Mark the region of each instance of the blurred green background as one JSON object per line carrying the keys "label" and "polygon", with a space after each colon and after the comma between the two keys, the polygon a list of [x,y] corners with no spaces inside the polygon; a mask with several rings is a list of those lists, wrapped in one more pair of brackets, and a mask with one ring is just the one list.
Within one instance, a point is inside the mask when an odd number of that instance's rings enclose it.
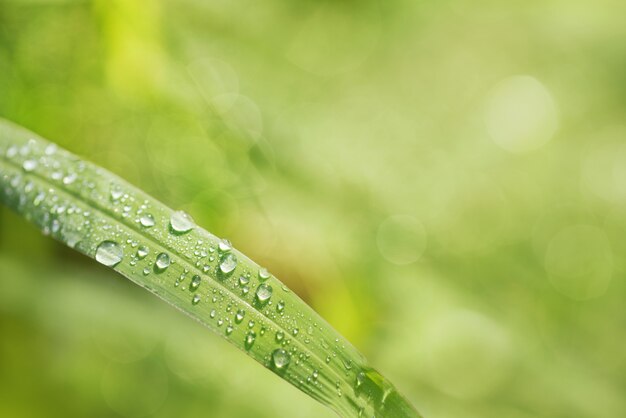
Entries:
{"label": "blurred green background", "polygon": [[[622,1],[352,0],[0,0],[0,114],[111,170],[170,205],[190,212],[197,222],[269,268],[357,346],[429,418],[626,417],[626,271],[622,260],[626,245],[626,4]],[[0,206],[0,417],[333,417],[330,413],[206,330],[122,278],[45,237],[18,217]]]}

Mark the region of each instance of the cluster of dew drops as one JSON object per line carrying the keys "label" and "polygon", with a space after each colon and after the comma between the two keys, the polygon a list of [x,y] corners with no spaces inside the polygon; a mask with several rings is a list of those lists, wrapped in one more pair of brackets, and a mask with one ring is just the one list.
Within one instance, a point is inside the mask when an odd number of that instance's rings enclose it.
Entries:
{"label": "cluster of dew drops", "polygon": [[[196,255],[202,258],[208,257],[209,261],[215,261],[217,256],[217,267],[222,275],[229,275],[234,272],[238,264],[237,256],[232,252],[232,245],[227,239],[222,239],[214,246],[210,246],[206,249],[196,251]],[[108,267],[115,267],[124,260],[124,250],[120,244],[111,240],[104,240],[97,247],[95,257],[97,261]],[[195,228],[195,223],[189,214],[183,211],[176,211],[171,213],[169,221],[169,229],[171,233],[178,236],[186,234]],[[273,296],[273,288],[266,282],[272,275],[266,269],[261,267],[258,271],[259,284],[254,294],[256,302],[261,306],[266,305]],[[143,268],[143,275],[149,275],[153,271],[161,273],[167,270],[175,261],[164,251],[156,255],[153,266]],[[280,346],[272,352],[270,356],[273,368],[278,371],[286,370],[291,362],[291,354]],[[145,211],[146,203],[139,210],[137,222],[142,228],[151,228],[155,226],[156,221],[153,215]],[[135,241],[129,240],[129,244],[137,250],[130,263],[135,266],[137,261],[145,259],[150,253],[150,249],[144,245],[140,245]],[[248,351],[254,344],[258,334],[253,330],[255,323],[252,319],[247,322],[248,331],[245,336],[244,345]],[[249,272],[240,276],[237,281],[243,295],[250,293],[250,281],[251,275]],[[120,185],[112,184],[110,192],[112,201],[118,201],[124,199],[125,195]],[[195,273],[190,279],[188,287],[190,291],[197,292],[202,282],[202,278]],[[246,314],[245,309],[238,309],[234,316],[234,323],[238,325],[244,322]],[[173,286],[179,287],[189,273],[186,268],[177,279]],[[200,293],[194,293],[191,299],[191,305],[198,305],[202,300]],[[196,265],[206,274],[213,268],[208,264],[202,264],[198,262]],[[278,343],[285,341],[284,332],[278,330],[275,338]],[[224,329],[227,336],[233,333],[234,329],[233,323],[229,323]],[[277,302],[277,312],[283,312],[286,304],[282,300]],[[213,308],[208,315],[213,319],[217,316],[217,311]],[[218,318],[217,323],[218,327],[224,326],[225,321]],[[265,328],[260,329],[261,336],[265,333]],[[213,303],[217,302],[217,297],[213,296]],[[314,371],[313,375],[317,378],[318,372]],[[203,245],[200,239],[196,244]],[[299,331],[295,330],[294,335]]]}
{"label": "cluster of dew drops", "polygon": [[[195,255],[201,258],[207,257],[210,262],[217,261],[217,268],[222,275],[231,275],[238,266],[237,256],[232,251],[232,245],[228,240],[222,239],[216,244],[195,251]],[[275,341],[280,345],[269,354],[270,366],[279,373],[286,371],[298,350],[294,347],[289,348],[290,340],[280,328],[275,334]],[[124,260],[124,248],[117,242],[106,238],[97,245],[95,256],[96,260],[107,267],[115,267]],[[270,303],[274,291],[268,281],[272,275],[264,268],[260,268],[256,272],[259,284],[253,295],[256,303],[262,307]],[[168,228],[170,233],[176,236],[182,236],[193,230],[196,226],[190,215],[183,211],[171,212]],[[125,202],[130,197],[118,183],[110,183],[109,197],[112,202],[122,204],[122,215],[125,219],[131,216],[132,205]],[[76,182],[84,168],[83,162],[79,162],[75,170],[63,173],[60,169],[52,171],[50,179],[67,187]],[[142,273],[147,276],[153,272],[161,273],[167,270],[175,261],[165,252],[157,254],[151,267],[145,267]],[[149,206],[147,201],[140,205],[136,215],[136,224],[145,229],[153,228],[158,222],[148,210]],[[128,239],[126,243],[136,250],[129,264],[133,266],[150,255],[148,246],[139,244],[136,240]],[[53,160],[39,160],[35,158],[25,158],[21,165],[22,170],[27,174],[36,170],[41,162],[54,168],[62,166]],[[198,291],[203,279],[196,274],[191,277],[188,287],[193,294],[190,304],[197,305],[203,300]],[[31,141],[21,149],[15,146],[9,147],[5,155],[9,160],[19,154],[28,157],[29,151],[37,146],[36,141]],[[248,331],[245,335],[244,346],[247,351],[251,349],[257,338],[254,319],[247,322]],[[237,278],[236,283],[244,297],[250,292],[252,274],[248,271]],[[52,212],[83,215],[83,219],[89,219],[90,213],[73,206],[68,209],[63,205],[54,205]],[[78,242],[80,235],[69,227],[65,242],[72,247]],[[246,315],[245,309],[237,309],[234,315],[234,324],[238,325],[244,322]],[[354,389],[357,394],[366,377],[362,371],[356,374]],[[317,385],[319,374],[318,369],[313,369],[306,379],[306,383]],[[52,157],[58,149],[55,144],[49,144],[45,149],[43,158]],[[310,353],[302,352],[295,358],[296,365],[309,360]],[[285,313],[285,302],[280,299],[274,306],[279,316]],[[208,274],[212,267],[208,264],[203,264],[198,261],[196,265],[203,273]],[[46,196],[41,192],[35,195],[32,204],[37,207]],[[174,284],[177,288],[185,279],[189,272],[186,268]],[[228,322],[225,328],[225,333],[228,337],[234,330],[233,322]],[[22,178],[17,175],[10,183],[10,187],[17,188]],[[35,187],[30,182],[26,184],[22,199]],[[290,327],[292,336],[296,338],[300,332],[298,326]],[[342,397],[341,381],[336,381],[337,394]],[[330,349],[330,345],[323,338],[320,343],[324,349]],[[213,308],[208,315],[214,320],[218,314]],[[57,220],[52,227],[53,231],[62,228]],[[343,362],[347,372],[352,368],[350,362]],[[226,322],[222,319],[217,319],[217,325],[221,327]],[[324,361],[328,364],[333,359],[328,355]],[[308,327],[307,334],[313,334],[313,327]],[[263,326],[259,332],[263,336],[266,330]],[[311,339],[305,337],[304,341],[307,345]],[[336,352],[332,351],[332,357],[337,357]],[[200,246],[204,243],[200,240],[196,243]],[[212,301],[216,303],[217,297],[213,296]],[[287,287],[282,287],[283,291],[288,291]],[[226,311],[231,311],[230,304]],[[88,187],[96,186],[89,183]]]}

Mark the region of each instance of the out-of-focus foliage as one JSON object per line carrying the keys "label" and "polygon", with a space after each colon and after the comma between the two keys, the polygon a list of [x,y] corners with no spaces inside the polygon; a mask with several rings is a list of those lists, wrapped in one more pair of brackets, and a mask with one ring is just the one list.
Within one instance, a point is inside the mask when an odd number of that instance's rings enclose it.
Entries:
{"label": "out-of-focus foliage", "polygon": [[[268,267],[350,339],[412,400],[426,417],[617,417],[626,415],[625,293],[626,207],[626,47],[625,4],[617,1],[546,0],[541,2],[463,1],[371,1],[0,0],[0,114],[119,174],[170,205],[183,208],[215,234],[229,237],[238,248]],[[107,416],[321,417],[333,415],[250,361],[217,338],[135,287],[40,235],[4,208],[0,210],[0,416]]]}

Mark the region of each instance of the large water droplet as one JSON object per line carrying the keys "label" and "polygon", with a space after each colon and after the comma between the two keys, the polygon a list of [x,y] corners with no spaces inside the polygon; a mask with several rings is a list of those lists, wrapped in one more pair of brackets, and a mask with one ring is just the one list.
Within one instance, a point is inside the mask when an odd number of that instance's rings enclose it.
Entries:
{"label": "large water droplet", "polygon": [[160,271],[164,271],[165,270],[170,266],[171,262],[169,255],[165,253],[161,253],[157,256],[155,264],[156,268]]}
{"label": "large water droplet", "polygon": [[230,253],[228,253],[221,257],[220,264],[219,266],[221,271],[225,274],[229,274],[230,273],[236,268],[237,264],[237,258],[234,254]]}
{"label": "large water droplet", "polygon": [[145,214],[141,216],[140,220],[140,224],[144,227],[149,228],[154,226],[155,225],[155,221],[154,217],[150,214]]}
{"label": "large water droplet", "polygon": [[194,228],[195,224],[193,220],[190,215],[183,211],[177,211],[173,212],[170,218],[170,224],[172,231],[179,234],[183,234],[188,232]]}
{"label": "large water droplet", "polygon": [[257,289],[256,293],[256,297],[259,302],[259,303],[264,304],[271,298],[272,294],[272,287],[266,284],[260,284]]}
{"label": "large water droplet", "polygon": [[117,265],[122,261],[123,257],[123,250],[120,245],[115,242],[111,241],[104,241],[97,246],[96,255],[96,260],[102,264],[109,267],[113,267]]}
{"label": "large water droplet", "polygon": [[272,352],[272,360],[273,364],[276,369],[281,370],[287,368],[290,362],[290,356],[287,351],[281,348],[278,348]]}

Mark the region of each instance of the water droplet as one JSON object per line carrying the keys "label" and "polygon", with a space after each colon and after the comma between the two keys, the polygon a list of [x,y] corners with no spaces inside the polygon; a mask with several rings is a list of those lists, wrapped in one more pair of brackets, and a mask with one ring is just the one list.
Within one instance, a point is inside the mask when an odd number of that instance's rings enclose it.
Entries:
{"label": "water droplet", "polygon": [[230,273],[236,268],[237,264],[237,258],[234,254],[230,253],[228,253],[221,257],[219,268],[224,274],[228,274]]}
{"label": "water droplet", "polygon": [[165,270],[170,266],[171,262],[169,255],[165,253],[161,253],[157,256],[155,264],[156,268],[160,271],[164,271]]}
{"label": "water droplet", "polygon": [[229,324],[226,328],[226,335],[230,335],[233,331],[233,327],[230,325]]}
{"label": "water droplet", "polygon": [[260,284],[257,289],[256,292],[256,297],[259,303],[264,304],[271,298],[272,294],[272,287],[266,284]]}
{"label": "water droplet", "polygon": [[115,184],[111,184],[110,191],[110,195],[112,200],[115,201],[119,200],[123,195],[123,191],[121,187],[119,185]]}
{"label": "water droplet", "polygon": [[255,322],[252,320],[250,320],[248,324],[249,329],[250,328],[253,328],[255,326]]}
{"label": "water droplet", "polygon": [[30,172],[34,171],[37,167],[38,164],[36,160],[25,160],[23,164],[23,168],[26,172]]}
{"label": "water droplet", "polygon": [[154,226],[155,225],[155,221],[154,217],[150,214],[145,214],[141,216],[140,221],[141,225],[144,227],[149,228]]}
{"label": "water droplet", "polygon": [[238,310],[235,317],[235,322],[239,324],[240,323],[243,321],[245,315],[245,311],[243,310]]}
{"label": "water droplet", "polygon": [[201,284],[201,280],[200,276],[196,275],[194,275],[191,282],[189,287],[190,289],[195,291],[199,286]]}
{"label": "water droplet", "polygon": [[287,351],[281,348],[278,348],[272,352],[272,360],[273,364],[276,369],[281,370],[287,368],[290,362],[290,356]]}
{"label": "water droplet", "polygon": [[148,247],[141,245],[137,250],[137,256],[139,259],[143,259],[144,258],[149,254],[149,250]]}
{"label": "water droplet", "polygon": [[150,274],[150,268],[146,267],[143,270],[143,274],[146,276]]}
{"label": "water droplet", "polygon": [[297,336],[299,332],[299,329],[298,328],[294,328],[292,331],[292,334],[295,336]]}
{"label": "water droplet", "polygon": [[232,245],[229,240],[225,239],[223,239],[219,242],[218,246],[219,250],[223,252],[227,252],[231,250],[232,249]]}
{"label": "water droplet", "polygon": [[277,307],[276,308],[278,312],[282,313],[284,310],[285,306],[285,302],[282,300],[277,303]]}
{"label": "water droplet", "polygon": [[250,282],[250,279],[247,277],[242,275],[242,276],[239,277],[239,281],[240,285],[244,286]]}
{"label": "water droplet", "polygon": [[208,274],[210,270],[210,266],[208,265],[204,265],[202,269],[203,273]]}
{"label": "water droplet", "polygon": [[49,156],[56,154],[57,148],[56,144],[50,144],[46,146],[44,153]]}
{"label": "water droplet", "polygon": [[196,295],[194,295],[192,299],[192,303],[193,305],[197,305],[200,302],[201,298],[197,293]]}
{"label": "water droplet", "polygon": [[258,274],[260,280],[264,281],[270,278],[271,275],[270,274],[266,268],[260,268]]}
{"label": "water droplet", "polygon": [[249,350],[254,344],[256,337],[256,333],[253,331],[249,331],[246,336],[245,339],[244,343],[246,350]]}
{"label": "water droplet", "polygon": [[359,372],[356,377],[355,384],[355,392],[359,393],[362,386],[365,381],[366,377],[364,373],[363,372]]}
{"label": "water droplet", "polygon": [[96,260],[102,264],[109,267],[113,267],[117,265],[122,261],[123,257],[123,250],[120,245],[115,242],[111,241],[104,241],[97,247],[96,254]]}
{"label": "water droplet", "polygon": [[319,374],[318,370],[314,370],[312,374],[312,378],[315,380],[317,380],[319,376]]}
{"label": "water droplet", "polygon": [[63,184],[68,185],[69,185],[75,182],[77,178],[77,174],[75,173],[71,173],[69,174],[63,178]]}
{"label": "water droplet", "polygon": [[284,333],[281,331],[277,331],[276,335],[275,337],[277,342],[281,342],[284,338]]}
{"label": "water droplet", "polygon": [[214,309],[210,311],[210,318],[215,318],[216,314],[216,312]]}
{"label": "water droplet", "polygon": [[188,232],[194,228],[195,224],[193,220],[190,215],[183,211],[177,211],[173,212],[170,218],[170,224],[171,228],[175,233],[179,234],[183,234]]}

